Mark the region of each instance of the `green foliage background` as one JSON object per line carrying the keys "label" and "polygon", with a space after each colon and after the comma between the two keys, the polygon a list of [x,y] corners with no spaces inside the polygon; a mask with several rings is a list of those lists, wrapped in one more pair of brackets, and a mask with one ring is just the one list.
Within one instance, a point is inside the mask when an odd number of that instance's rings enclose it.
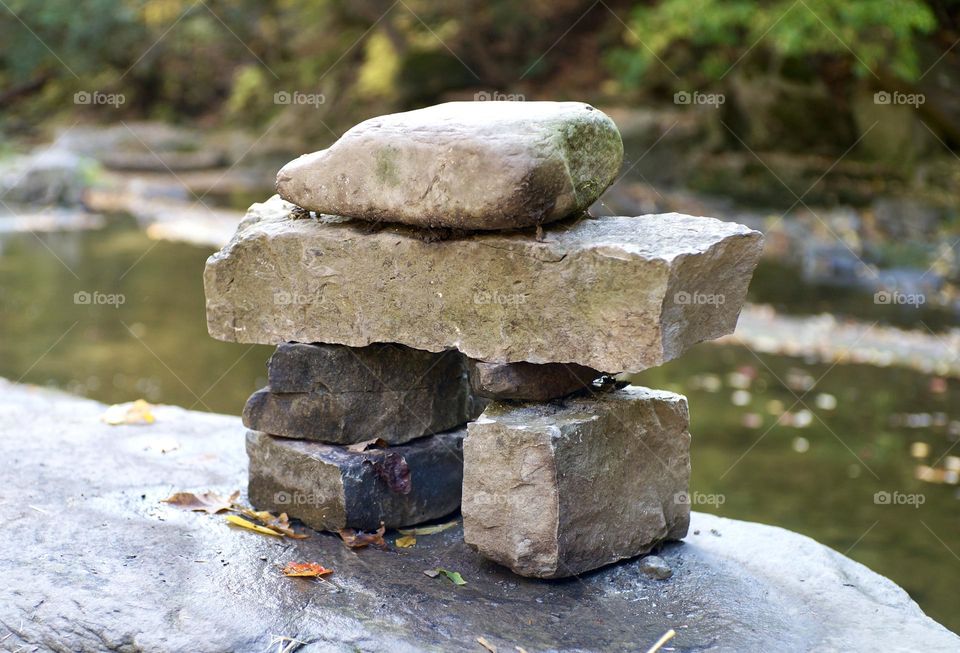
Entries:
{"label": "green foliage background", "polygon": [[675,88],[725,87],[735,75],[761,74],[824,83],[839,97],[867,84],[874,90],[913,84],[957,36],[960,4],[953,0],[695,0],[629,1],[537,0],[521,3],[504,0],[451,3],[440,0],[147,0],[5,0],[0,16],[0,116],[6,129],[31,129],[43,118],[84,112],[71,101],[76,90],[125,94],[122,115],[258,127],[301,109],[274,104],[275,91],[322,93],[326,101],[319,114],[352,123],[357,116],[439,101],[453,94],[489,90],[540,97],[636,102],[664,101]]}

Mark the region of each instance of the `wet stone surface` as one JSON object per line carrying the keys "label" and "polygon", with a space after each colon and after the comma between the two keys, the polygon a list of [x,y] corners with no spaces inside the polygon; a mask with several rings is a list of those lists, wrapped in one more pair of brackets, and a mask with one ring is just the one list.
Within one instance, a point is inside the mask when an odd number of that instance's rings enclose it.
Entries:
{"label": "wet stone surface", "polygon": [[[110,427],[99,421],[104,405],[0,381],[0,455],[5,462],[0,517],[7,526],[0,548],[4,592],[0,607],[0,648],[12,651],[276,651],[278,634],[305,642],[297,651],[478,651],[477,636],[504,650],[644,651],[671,627],[678,633],[669,644],[675,651],[816,650],[873,651],[881,640],[885,650],[957,651],[960,639],[931,620],[893,583],[810,539],[780,529],[693,513],[689,537],[658,551],[674,571],[670,580],[656,581],[644,576],[636,559],[565,581],[526,580],[474,554],[463,542],[461,528],[419,538],[414,549],[350,551],[334,536],[315,534],[302,542],[268,537],[227,526],[222,516],[189,513],[159,502],[173,492],[211,490],[224,493],[245,488],[244,430],[237,418],[158,407],[155,425]],[[289,561],[314,561],[336,570],[327,583],[282,577],[280,569]],[[438,567],[459,571],[468,584],[458,588],[443,577],[429,578],[422,571]]]}

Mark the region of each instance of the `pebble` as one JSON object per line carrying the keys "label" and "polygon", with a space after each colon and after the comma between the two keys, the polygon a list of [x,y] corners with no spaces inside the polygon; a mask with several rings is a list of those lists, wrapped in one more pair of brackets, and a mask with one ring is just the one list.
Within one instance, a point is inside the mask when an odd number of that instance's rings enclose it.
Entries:
{"label": "pebble", "polygon": [[661,557],[653,555],[643,558],[640,563],[640,570],[645,576],[659,580],[665,580],[672,576],[672,570],[666,561]]}

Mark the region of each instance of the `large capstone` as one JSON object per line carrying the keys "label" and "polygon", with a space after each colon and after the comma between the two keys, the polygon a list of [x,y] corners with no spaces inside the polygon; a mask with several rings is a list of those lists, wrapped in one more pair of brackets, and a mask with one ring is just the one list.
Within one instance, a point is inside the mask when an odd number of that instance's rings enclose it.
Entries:
{"label": "large capstone", "polygon": [[567,577],[645,553],[660,542],[685,537],[689,522],[688,487],[690,470],[687,402],[682,395],[632,386],[587,397],[568,399],[562,406],[555,403],[491,404],[476,422],[470,424],[464,450],[463,520],[465,541],[484,556],[506,566],[520,575],[547,578]]}
{"label": "large capstone", "polygon": [[576,363],[607,372],[639,371],[677,357],[695,343],[732,333],[762,246],[762,234],[744,226],[708,218],[671,214],[562,221],[545,228],[539,240],[534,233],[485,233],[428,243],[419,229],[397,225],[371,232],[365,223],[340,217],[301,218],[290,204],[276,197],[252,206],[231,242],[208,260],[204,276],[209,334],[223,340],[251,343],[322,342],[361,347],[377,342],[394,342],[433,352],[455,347],[470,357],[490,362]]}
{"label": "large capstone", "polygon": [[335,531],[344,528],[374,530],[383,522],[388,529],[402,527],[441,517],[456,510],[460,501],[463,469],[462,442],[467,430],[460,429],[419,439],[408,444],[385,448],[373,446],[363,451],[352,451],[343,447],[307,441],[279,438],[255,431],[248,431],[249,482],[248,493],[251,503],[258,509],[285,513],[318,530]]}
{"label": "large capstone", "polygon": [[623,147],[618,130],[610,118],[597,109],[579,102],[452,102],[413,111],[382,116],[357,124],[328,149],[304,155],[282,167],[277,176],[277,190],[283,198],[309,210],[370,220],[425,226],[483,230],[514,228],[546,223],[580,212],[590,206],[613,181],[622,163]]}
{"label": "large capstone", "polygon": [[340,444],[351,444],[376,438],[395,444],[458,427],[479,415],[486,403],[471,396],[464,357],[456,351],[437,353],[416,350],[401,345],[377,344],[356,348],[333,345],[287,343],[279,346],[268,363],[268,386],[253,393],[243,411],[244,424],[249,428],[275,435]]}

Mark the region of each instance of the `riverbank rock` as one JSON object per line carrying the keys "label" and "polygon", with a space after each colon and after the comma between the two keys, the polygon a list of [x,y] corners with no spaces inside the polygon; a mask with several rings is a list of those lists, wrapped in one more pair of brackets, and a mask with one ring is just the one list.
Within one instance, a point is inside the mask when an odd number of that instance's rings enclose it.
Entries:
{"label": "riverbank rock", "polygon": [[462,510],[465,542],[484,556],[524,576],[547,578],[567,577],[646,552],[660,542],[686,536],[690,507],[685,500],[690,472],[687,399],[674,393],[629,386],[622,389],[564,401],[564,405],[492,403],[477,420],[469,425],[464,450],[464,478]]}
{"label": "riverbank rock", "polygon": [[479,415],[486,402],[472,398],[464,357],[456,351],[432,353],[397,345],[379,343],[360,348],[350,348],[339,345],[320,345],[287,343],[279,346],[268,363],[268,386],[254,393],[244,406],[243,421],[248,428],[280,436],[321,441],[333,444],[351,444],[377,438],[395,444],[458,427]]}
{"label": "riverbank rock", "polygon": [[460,429],[420,439],[405,445],[383,448],[373,446],[363,451],[354,451],[334,445],[275,437],[255,431],[247,431],[247,450],[250,468],[248,490],[251,503],[258,509],[286,513],[317,530],[334,531],[345,528],[376,530],[382,521],[389,528],[403,527],[442,517],[456,510],[460,502],[463,469],[462,442],[467,431]]}
{"label": "riverbank rock", "polygon": [[81,206],[97,170],[96,163],[67,150],[51,147],[30,155],[15,158],[0,165],[0,201],[11,203],[42,205]]}
{"label": "riverbank rock", "polygon": [[322,342],[361,347],[376,342],[395,342],[431,352],[455,347],[470,357],[490,362],[575,363],[607,372],[639,371],[677,357],[694,344],[732,332],[763,244],[761,234],[743,226],[708,218],[671,214],[566,221],[545,227],[541,241],[531,233],[487,233],[426,243],[420,230],[398,225],[372,233],[361,221],[326,216],[319,219],[295,217],[292,205],[277,197],[252,207],[231,242],[208,260],[204,276],[209,334],[218,339],[249,343]]}
{"label": "riverbank rock", "polygon": [[[175,491],[214,491],[225,496],[246,486],[246,462],[239,418],[159,406],[152,426],[109,426],[98,419],[107,406],[94,401],[0,380],[0,459],[17,462],[5,468],[0,517],[9,527],[0,542],[4,597],[0,604],[3,645],[7,650],[137,650],[206,653],[277,650],[279,636],[306,642],[299,652],[355,650],[391,652],[480,650],[475,638],[482,636],[501,650],[644,652],[671,627],[678,633],[669,645],[680,651],[835,651],[876,653],[879,641],[884,651],[956,652],[960,638],[926,616],[901,588],[860,564],[804,536],[779,528],[693,512],[690,535],[681,543],[666,544],[659,552],[675,572],[667,581],[648,580],[634,559],[567,581],[544,582],[518,577],[467,548],[460,527],[418,538],[414,548],[387,551],[347,549],[336,535],[314,534],[306,540],[283,540],[232,527],[220,516],[185,511],[160,501]],[[280,571],[289,562],[314,561],[334,570],[329,583],[284,577]],[[439,566],[459,572],[469,584],[460,588],[422,572]]]}
{"label": "riverbank rock", "polygon": [[544,401],[565,396],[591,386],[592,381],[600,377],[604,373],[581,365],[558,363],[540,365],[526,362],[501,364],[478,361],[470,361],[468,366],[470,383],[473,393],[478,396],[493,399]]}
{"label": "riverbank rock", "polygon": [[299,157],[282,168],[277,175],[277,191],[283,198],[308,210],[363,219],[424,226],[482,230],[507,229],[547,223],[587,209],[613,181],[622,163],[623,147],[617,127],[603,112],[579,102],[491,102],[451,102],[413,111],[382,116],[357,124],[328,149]]}

